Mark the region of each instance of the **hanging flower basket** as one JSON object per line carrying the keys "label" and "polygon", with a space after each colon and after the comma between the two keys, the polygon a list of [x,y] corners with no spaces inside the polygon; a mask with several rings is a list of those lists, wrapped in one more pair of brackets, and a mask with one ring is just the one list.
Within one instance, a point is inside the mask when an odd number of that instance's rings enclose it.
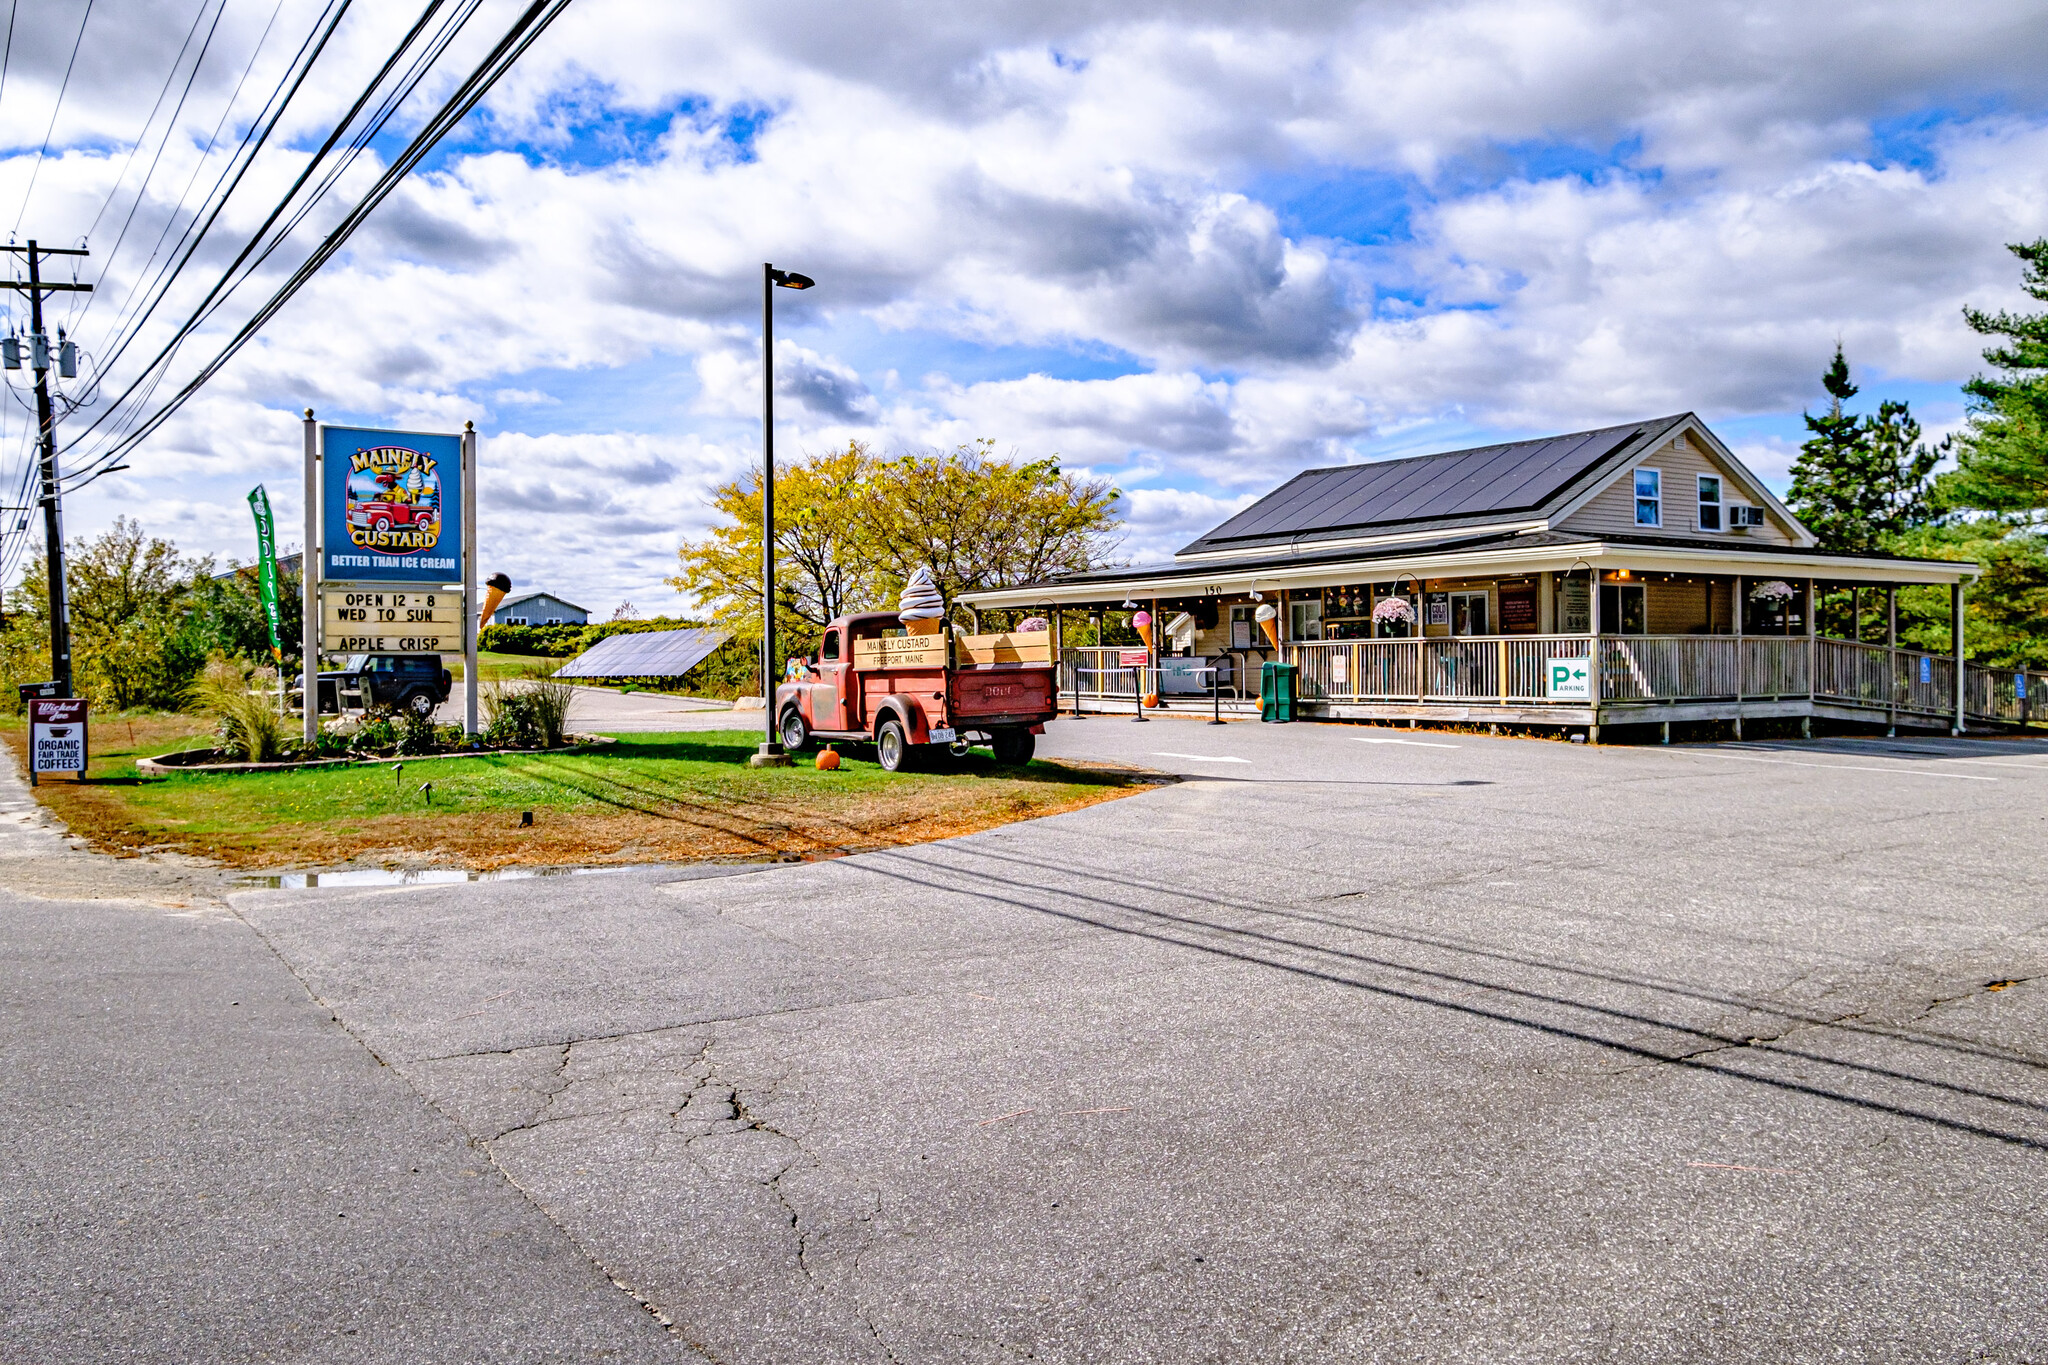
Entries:
{"label": "hanging flower basket", "polygon": [[1779,603],[1789,602],[1795,595],[1795,589],[1783,580],[1772,580],[1758,584],[1750,593],[1751,599],[1762,602]]}
{"label": "hanging flower basket", "polygon": [[1371,618],[1376,625],[1408,624],[1414,622],[1415,614],[1407,599],[1400,597],[1389,597],[1382,600],[1374,606]]}

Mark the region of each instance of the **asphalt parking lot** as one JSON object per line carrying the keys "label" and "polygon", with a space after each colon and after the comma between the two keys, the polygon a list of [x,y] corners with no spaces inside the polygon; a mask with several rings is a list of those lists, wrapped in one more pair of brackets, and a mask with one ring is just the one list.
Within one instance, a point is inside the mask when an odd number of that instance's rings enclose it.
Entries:
{"label": "asphalt parking lot", "polygon": [[2048,916],[2043,909],[2048,743],[1899,739],[1621,749],[1413,730],[1099,719],[1056,722],[1039,751],[1152,766],[1182,780],[1124,800],[945,843],[810,865],[619,872],[499,883],[232,893],[221,908],[2,896],[7,1086],[0,1359],[955,1361],[2035,1361],[2048,1359]]}

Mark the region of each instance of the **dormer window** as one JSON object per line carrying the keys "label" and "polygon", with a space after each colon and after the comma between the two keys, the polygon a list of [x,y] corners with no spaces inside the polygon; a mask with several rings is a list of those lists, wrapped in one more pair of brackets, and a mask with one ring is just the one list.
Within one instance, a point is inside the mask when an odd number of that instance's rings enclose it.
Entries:
{"label": "dormer window", "polygon": [[1698,529],[1705,532],[1719,532],[1723,530],[1722,481],[1718,475],[1698,475],[1697,479],[1698,519]]}
{"label": "dormer window", "polygon": [[1635,507],[1635,524],[1642,527],[1662,528],[1661,472],[1657,470],[1638,468],[1634,473]]}

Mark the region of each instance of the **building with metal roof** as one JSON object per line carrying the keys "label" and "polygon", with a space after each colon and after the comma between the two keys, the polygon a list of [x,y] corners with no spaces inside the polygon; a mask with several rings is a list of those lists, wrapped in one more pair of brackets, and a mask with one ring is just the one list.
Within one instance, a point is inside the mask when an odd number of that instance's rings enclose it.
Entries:
{"label": "building with metal roof", "polygon": [[[2029,690],[2011,675],[1975,682],[1963,659],[1962,604],[1974,563],[1823,553],[1811,532],[1696,415],[1686,413],[1543,438],[1302,472],[1159,563],[1123,566],[960,597],[969,609],[1047,613],[1061,633],[1069,690],[1078,704],[1131,710],[1138,675],[1119,650],[1100,645],[1100,623],[1143,608],[1158,621],[1146,677],[1162,698],[1208,692],[1220,678],[1241,698],[1268,661],[1296,667],[1303,714],[1330,718],[1489,721],[1582,727],[1695,720],[1825,716],[1960,728],[1971,715],[2002,719]],[[1899,647],[1895,592],[1906,585],[1949,589],[1955,649],[1939,655]]]}

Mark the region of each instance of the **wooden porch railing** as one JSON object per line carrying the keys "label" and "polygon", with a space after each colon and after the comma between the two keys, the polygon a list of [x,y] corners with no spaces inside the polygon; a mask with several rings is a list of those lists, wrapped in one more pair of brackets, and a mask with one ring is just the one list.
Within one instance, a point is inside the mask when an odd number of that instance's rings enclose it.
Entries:
{"label": "wooden porch railing", "polygon": [[[1861,708],[1878,715],[1930,720],[1953,719],[1956,702],[1955,662],[1951,655],[1820,637],[1631,636],[1522,635],[1510,636],[1298,642],[1283,646],[1283,658],[1299,666],[1299,695],[1306,701],[1586,705],[1548,694],[1549,664],[1553,659],[1598,659],[1599,701],[1622,703],[1808,699]],[[2048,721],[2048,673],[1970,667],[1965,678],[1965,711],[1968,718],[2014,724]],[[1136,671],[1120,667],[1120,647],[1074,647],[1062,652],[1061,691],[1082,697],[1130,698],[1137,683]],[[1239,686],[1254,687],[1257,679],[1248,673]]]}

